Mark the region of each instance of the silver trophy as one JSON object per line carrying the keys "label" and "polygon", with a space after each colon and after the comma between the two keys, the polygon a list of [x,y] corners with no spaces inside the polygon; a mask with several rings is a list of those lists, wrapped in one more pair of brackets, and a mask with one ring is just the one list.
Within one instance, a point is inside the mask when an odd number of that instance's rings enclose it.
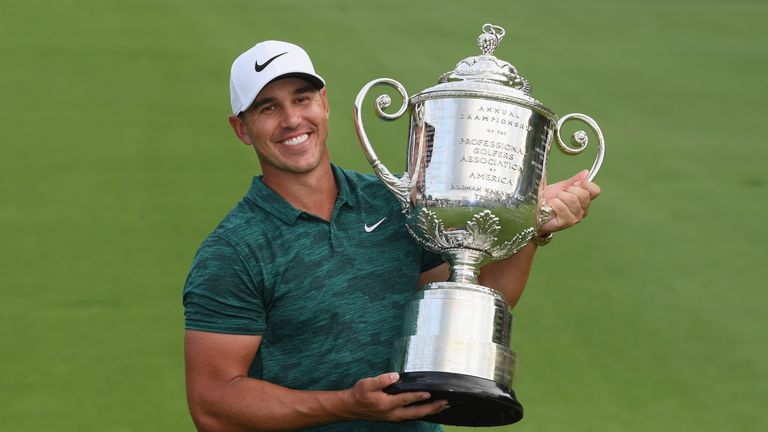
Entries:
{"label": "silver trophy", "polygon": [[[564,122],[574,119],[585,122],[598,137],[597,155],[587,179],[592,180],[600,168],[604,154],[604,138],[596,122],[586,115],[575,113],[560,117],[531,96],[531,86],[513,65],[492,55],[504,35],[504,28],[486,23],[477,42],[483,54],[461,60],[454,70],[443,75],[437,84],[409,98],[404,87],[394,79],[379,78],[363,86],[355,101],[355,124],[365,155],[378,176],[401,203],[409,232],[424,247],[442,255],[452,270],[449,281],[429,284],[416,291],[405,312],[402,337],[394,343],[393,368],[400,373],[400,381],[387,388],[387,392],[429,391],[433,399],[448,399],[449,408],[424,420],[453,425],[484,426],[508,424],[521,420],[523,411],[512,389],[516,359],[511,347],[512,314],[502,294],[478,284],[478,268],[488,262],[505,259],[520,251],[536,234],[539,226],[551,217],[551,211],[541,199],[549,151],[553,137],[565,154],[580,154],[589,142],[584,131],[574,133],[571,146],[564,143],[560,134]],[[361,105],[369,91],[376,85],[394,86],[404,101],[395,114],[383,112],[392,102],[386,93],[375,100],[375,111],[381,119],[394,120],[410,111],[406,173],[398,179],[378,160],[363,127]]]}

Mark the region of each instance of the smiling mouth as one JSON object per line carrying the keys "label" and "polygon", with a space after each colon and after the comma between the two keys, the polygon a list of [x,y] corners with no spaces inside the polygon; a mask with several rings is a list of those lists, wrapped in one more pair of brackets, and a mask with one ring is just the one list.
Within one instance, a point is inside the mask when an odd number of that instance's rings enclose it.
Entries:
{"label": "smiling mouth", "polygon": [[304,142],[308,139],[309,135],[305,133],[298,136],[288,139],[281,141],[281,143],[289,146],[293,146],[298,145]]}

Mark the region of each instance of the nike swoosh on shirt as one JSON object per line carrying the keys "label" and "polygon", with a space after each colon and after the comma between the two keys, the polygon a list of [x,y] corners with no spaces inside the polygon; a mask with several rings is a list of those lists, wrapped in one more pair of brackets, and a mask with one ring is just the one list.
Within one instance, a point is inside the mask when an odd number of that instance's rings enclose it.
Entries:
{"label": "nike swoosh on shirt", "polygon": [[271,58],[261,65],[258,62],[258,60],[255,61],[255,68],[256,72],[260,72],[264,70],[270,63],[279,57],[285,54],[287,54],[287,52],[286,52],[279,54]]}
{"label": "nike swoosh on shirt", "polygon": [[364,228],[365,232],[369,233],[373,231],[374,230],[388,218],[386,217],[385,217],[373,225],[372,226],[368,226],[366,223],[364,226]]}

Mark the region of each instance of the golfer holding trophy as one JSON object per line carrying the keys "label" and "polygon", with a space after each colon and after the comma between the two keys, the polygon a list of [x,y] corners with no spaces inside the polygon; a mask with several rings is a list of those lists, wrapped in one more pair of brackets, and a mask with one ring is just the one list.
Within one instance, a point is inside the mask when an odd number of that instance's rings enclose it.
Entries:
{"label": "golfer holding trophy", "polygon": [[[441,76],[438,84],[409,97],[401,83],[384,77],[367,83],[355,100],[355,124],[365,155],[377,175],[401,203],[409,232],[424,247],[442,255],[452,268],[449,281],[428,284],[417,291],[405,310],[402,337],[394,343],[393,367],[401,379],[386,390],[391,393],[428,391],[434,400],[446,399],[450,407],[423,420],[456,425],[487,426],[514,423],[522,418],[523,410],[512,389],[516,355],[511,348],[512,314],[502,294],[477,283],[478,267],[514,255],[536,236],[539,227],[553,216],[552,211],[541,198],[549,153],[553,139],[564,153],[577,154],[587,148],[587,133],[576,131],[568,146],[561,137],[562,124],[573,119],[586,123],[598,138],[597,156],[586,179],[591,181],[600,169],[604,154],[604,138],[596,122],[586,115],[575,113],[560,117],[531,96],[531,86],[513,65],[494,56],[505,29],[486,23],[477,43],[483,53],[461,60],[454,70]],[[404,102],[394,115],[383,112],[392,103],[388,95],[378,96],[374,106],[380,119],[395,120],[410,112],[406,173],[398,179],[379,161],[363,127],[361,105],[369,91],[379,84],[396,88]]]}

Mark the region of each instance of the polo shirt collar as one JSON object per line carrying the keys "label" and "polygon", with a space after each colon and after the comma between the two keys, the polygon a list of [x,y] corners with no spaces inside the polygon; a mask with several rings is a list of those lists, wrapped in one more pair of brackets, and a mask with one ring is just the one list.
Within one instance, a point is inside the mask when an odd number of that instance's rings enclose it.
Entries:
{"label": "polo shirt collar", "polygon": [[[263,176],[254,176],[251,186],[246,196],[250,201],[287,224],[294,225],[299,216],[304,212],[294,207],[281,196],[262,182]],[[354,207],[356,203],[356,199],[352,193],[350,187],[346,174],[341,168],[331,164],[332,169],[338,190],[338,196],[334,207],[339,207],[344,204]]]}
{"label": "polo shirt collar", "polygon": [[339,193],[337,199],[337,205],[347,204],[351,207],[355,207],[356,203],[356,198],[354,193],[352,193],[346,172],[342,169],[332,164],[331,165],[335,177],[337,186]]}

